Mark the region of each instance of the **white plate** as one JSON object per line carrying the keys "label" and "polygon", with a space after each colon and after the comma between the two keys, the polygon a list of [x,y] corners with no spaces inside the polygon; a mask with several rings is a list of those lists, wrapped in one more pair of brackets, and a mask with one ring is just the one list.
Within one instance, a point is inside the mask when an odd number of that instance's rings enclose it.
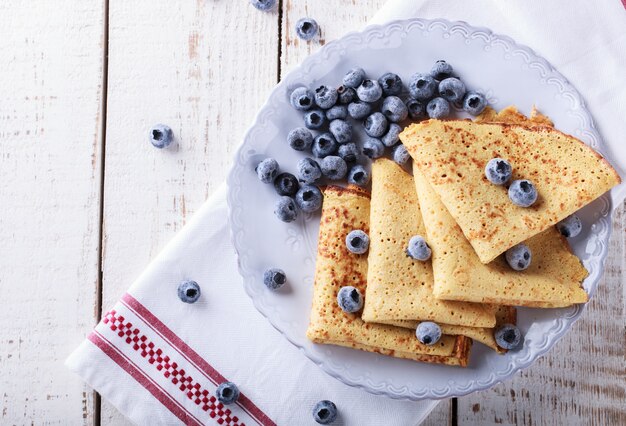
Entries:
{"label": "white plate", "polygon": [[[469,368],[465,369],[420,363],[333,346],[312,344],[305,336],[311,303],[319,216],[301,216],[291,224],[282,223],[272,214],[276,196],[272,185],[260,184],[253,168],[264,157],[275,157],[283,170],[295,173],[296,162],[304,155],[289,148],[285,139],[290,129],[302,125],[302,115],[289,105],[288,93],[299,85],[339,84],[346,71],[353,66],[362,66],[373,79],[388,71],[397,72],[406,83],[413,72],[427,72],[436,60],[444,59],[451,63],[469,88],[482,91],[497,110],[514,103],[522,112],[528,113],[534,105],[553,119],[557,128],[579,138],[602,153],[602,142],[578,92],[546,61],[526,47],[518,45],[508,37],[496,35],[484,28],[474,28],[462,22],[414,19],[366,28],[363,32],[349,34],[337,41],[328,44],[307,59],[277,86],[260,112],[238,151],[228,180],[230,216],[233,237],[246,290],[260,312],[290,341],[327,373],[345,383],[374,393],[402,399],[449,398],[488,388],[526,367],[551,348],[581,314],[584,306],[561,309],[519,309],[519,325],[525,336],[523,349],[501,356],[477,343],[473,345]],[[581,211],[584,232],[569,242],[590,273],[584,284],[586,290],[593,295],[601,274],[611,228],[609,195],[605,195]],[[280,267],[286,271],[289,281],[288,292],[271,293],[262,284],[262,272],[269,267]]]}

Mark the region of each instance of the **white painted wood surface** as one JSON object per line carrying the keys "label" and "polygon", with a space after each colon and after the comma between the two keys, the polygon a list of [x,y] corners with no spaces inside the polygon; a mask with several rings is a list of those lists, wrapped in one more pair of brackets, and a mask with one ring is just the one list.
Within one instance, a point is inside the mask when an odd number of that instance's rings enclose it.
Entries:
{"label": "white painted wood surface", "polygon": [[[0,28],[0,156],[2,163],[0,234],[1,297],[12,301],[0,313],[0,424],[49,423],[127,425],[127,421],[103,400],[100,406],[90,391],[60,365],[62,360],[94,324],[98,306],[98,251],[102,248],[102,309],[112,305],[147,264],[225,178],[235,149],[249,124],[278,79],[326,41],[363,26],[385,0],[338,1],[282,0],[279,10],[269,13],[256,12],[246,0],[181,2],[108,0],[109,68],[103,72],[105,3],[92,1],[70,6],[42,1],[26,5],[14,0],[0,4],[0,15],[7,24]],[[530,369],[488,391],[441,403],[424,424],[430,425],[535,424],[626,424],[624,370],[626,317],[623,278],[626,267],[626,217],[623,205],[616,215],[607,272],[594,301],[570,334]],[[157,121],[173,127],[177,146],[160,152],[147,143],[147,129]],[[294,37],[293,26],[302,15],[316,18],[322,29],[320,40],[306,44]],[[101,158],[103,85],[108,79],[105,156]],[[103,191],[103,236],[99,238],[100,191]]]}

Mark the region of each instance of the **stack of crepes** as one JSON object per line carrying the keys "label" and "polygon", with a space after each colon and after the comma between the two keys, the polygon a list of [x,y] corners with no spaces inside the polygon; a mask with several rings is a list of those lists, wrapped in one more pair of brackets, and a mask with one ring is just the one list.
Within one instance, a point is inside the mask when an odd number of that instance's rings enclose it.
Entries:
{"label": "stack of crepes", "polygon": [[[372,164],[372,194],[356,187],[326,187],[322,212],[311,317],[307,335],[313,342],[340,345],[415,360],[467,367],[472,339],[503,353],[494,338],[494,329],[503,324],[516,322],[516,306],[543,308],[563,307],[588,301],[588,296],[581,285],[588,273],[554,225],[620,183],[619,175],[601,156],[577,139],[554,129],[550,119],[534,111],[529,119],[510,107],[498,113],[489,108],[475,120],[428,120],[408,126],[399,137],[413,158],[413,175],[392,161],[381,157]],[[530,179],[538,189],[539,200],[530,208],[517,207],[509,200],[506,188],[489,183],[484,176],[485,163],[496,157],[507,159],[513,166],[513,179]],[[355,314],[344,313],[336,301],[338,290],[347,284],[356,287],[366,296],[363,311]],[[510,269],[502,253],[522,241],[532,250],[532,262],[528,269],[521,271]],[[444,335],[434,346],[422,345],[415,336],[415,329],[421,320],[438,323]],[[424,236],[433,251],[429,261],[414,260],[405,253],[409,239],[415,235]],[[348,233],[356,229],[364,230],[370,237],[369,251],[361,256],[347,251],[345,240]]]}

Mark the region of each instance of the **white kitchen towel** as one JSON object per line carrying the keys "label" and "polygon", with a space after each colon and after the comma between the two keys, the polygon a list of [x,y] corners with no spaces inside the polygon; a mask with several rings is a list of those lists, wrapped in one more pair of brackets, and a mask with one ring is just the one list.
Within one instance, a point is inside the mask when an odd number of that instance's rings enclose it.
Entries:
{"label": "white kitchen towel", "polygon": [[[337,403],[340,413],[339,425],[418,425],[437,404],[433,400],[416,403],[392,400],[349,387],[327,376],[277,332],[255,308],[245,293],[237,270],[235,253],[230,241],[225,197],[226,189],[223,185],[153,262],[116,305],[103,315],[103,320],[67,361],[67,365],[134,422],[140,424],[274,424],[299,425],[314,424],[311,415],[312,406],[318,400],[329,399]],[[558,5],[541,1],[424,1],[390,0],[375,18],[376,22],[413,17],[458,19],[514,37],[517,41],[531,46],[555,65],[581,91],[599,124],[601,132],[611,147],[610,157],[624,172],[626,165],[622,137],[626,132],[626,90],[622,77],[626,68],[626,14],[618,0],[598,2],[572,1]],[[236,382],[244,394],[238,405],[223,408],[212,398],[216,384],[226,379]],[[202,297],[195,305],[186,305],[176,298],[177,283],[185,279],[193,279],[201,285]]]}

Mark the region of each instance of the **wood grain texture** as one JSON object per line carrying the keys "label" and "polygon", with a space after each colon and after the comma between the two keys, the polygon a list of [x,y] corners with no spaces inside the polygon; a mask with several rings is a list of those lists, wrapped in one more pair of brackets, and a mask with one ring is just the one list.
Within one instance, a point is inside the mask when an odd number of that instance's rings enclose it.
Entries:
{"label": "wood grain texture", "polygon": [[0,286],[2,305],[0,312],[0,424],[92,424],[94,415],[94,392],[64,367],[63,361],[95,324],[98,274],[100,176],[102,129],[104,5],[101,1],[80,2],[16,1],[0,2],[1,31],[0,45],[0,148],[2,179],[0,190],[0,271]]}
{"label": "wood grain texture", "polygon": [[626,316],[626,302],[624,280],[626,269],[626,202],[615,211],[612,234],[605,271],[596,293],[581,317],[568,334],[530,368],[517,374],[513,379],[486,391],[459,398],[458,403],[458,425],[488,425],[492,424],[513,425],[626,425],[626,336],[625,332]]}

